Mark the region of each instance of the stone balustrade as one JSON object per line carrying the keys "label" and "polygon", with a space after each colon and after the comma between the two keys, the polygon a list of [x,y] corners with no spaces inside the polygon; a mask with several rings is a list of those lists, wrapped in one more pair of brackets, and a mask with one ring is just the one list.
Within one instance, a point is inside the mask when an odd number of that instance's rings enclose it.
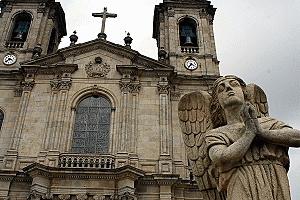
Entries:
{"label": "stone balustrade", "polygon": [[105,155],[85,154],[78,154],[66,153],[62,153],[64,154],[60,154],[59,161],[59,167],[62,168],[86,168],[105,169],[114,169],[115,167],[115,157],[111,155]]}
{"label": "stone balustrade", "polygon": [[193,47],[185,46],[187,47],[183,46],[181,48],[181,52],[184,53],[199,53],[199,47]]}
{"label": "stone balustrade", "polygon": [[5,47],[8,48],[23,48],[24,44],[24,42],[8,41],[10,42],[6,42]]}

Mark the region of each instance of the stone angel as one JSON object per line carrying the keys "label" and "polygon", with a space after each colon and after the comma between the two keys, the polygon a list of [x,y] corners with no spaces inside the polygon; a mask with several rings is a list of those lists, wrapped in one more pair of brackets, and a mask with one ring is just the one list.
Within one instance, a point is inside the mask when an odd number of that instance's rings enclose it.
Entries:
{"label": "stone angel", "polygon": [[300,147],[300,131],[293,129],[286,124],[268,116],[268,104],[266,96],[264,92],[259,86],[252,84],[246,85],[244,81],[237,77],[231,75],[217,79],[214,84],[211,95],[204,91],[191,93],[183,96],[179,103],[178,110],[179,117],[188,159],[191,166],[199,187],[203,195],[204,200],[266,200],[290,200],[289,184],[287,176],[289,166],[288,147]]}

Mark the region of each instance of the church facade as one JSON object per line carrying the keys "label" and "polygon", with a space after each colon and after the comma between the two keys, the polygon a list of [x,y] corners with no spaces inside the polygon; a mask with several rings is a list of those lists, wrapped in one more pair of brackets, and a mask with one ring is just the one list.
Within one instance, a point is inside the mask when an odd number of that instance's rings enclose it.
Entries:
{"label": "church facade", "polygon": [[[126,45],[120,45],[107,41],[104,32],[100,33],[98,39],[78,44],[76,34],[71,35],[71,46],[58,50],[60,39],[67,35],[64,11],[59,2],[52,0],[2,0],[0,18],[0,189],[0,199],[22,200],[29,199],[81,200],[85,199],[126,200],[195,200],[202,199],[201,194],[189,171],[184,142],[179,124],[177,108],[179,100],[184,94],[199,90],[210,91],[213,83],[219,76],[219,62],[217,58],[213,30],[213,21],[216,9],[207,0],[165,0],[154,8],[153,37],[157,41],[158,51],[158,61],[141,54],[130,47],[132,40],[129,35],[124,39]],[[104,18],[106,13],[99,15]]]}

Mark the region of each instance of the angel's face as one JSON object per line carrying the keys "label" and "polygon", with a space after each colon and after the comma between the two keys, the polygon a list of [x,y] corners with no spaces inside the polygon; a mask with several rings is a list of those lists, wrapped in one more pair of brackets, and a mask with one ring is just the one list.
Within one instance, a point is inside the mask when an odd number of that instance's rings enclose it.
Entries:
{"label": "angel's face", "polygon": [[221,106],[224,109],[230,106],[239,106],[243,105],[245,101],[244,96],[244,94],[241,86],[239,82],[236,80],[232,78],[228,78],[230,79],[226,79],[218,84],[217,89],[218,99]]}

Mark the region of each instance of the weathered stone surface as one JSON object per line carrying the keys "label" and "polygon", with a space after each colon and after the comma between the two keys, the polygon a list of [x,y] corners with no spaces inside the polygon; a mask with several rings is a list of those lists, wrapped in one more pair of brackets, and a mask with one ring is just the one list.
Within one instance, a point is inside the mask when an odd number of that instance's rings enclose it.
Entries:
{"label": "weathered stone surface", "polygon": [[[186,95],[180,100],[178,108],[178,114],[189,161],[193,172],[197,179],[200,190],[202,190],[204,199],[223,199],[227,193],[226,199],[231,200],[241,199],[256,200],[267,198],[274,196],[278,199],[290,200],[290,195],[287,174],[287,170],[289,166],[288,149],[289,146],[300,147],[300,131],[293,129],[286,124],[275,119],[268,117],[268,108],[266,96],[262,89],[253,84],[247,85],[239,78],[235,76],[227,76],[217,79],[213,86],[212,97],[205,91],[191,93]],[[216,173],[208,173],[213,170]]]}
{"label": "weathered stone surface", "polygon": [[[65,35],[64,19],[60,4],[49,0],[13,1],[3,0],[0,4],[5,7],[0,17],[0,43],[5,45],[9,38],[15,15],[23,10],[32,14],[32,21],[28,37],[25,43],[12,43],[10,47],[0,45],[0,59],[11,52],[17,56],[17,64],[9,66],[0,63],[0,109],[5,114],[0,132],[0,198],[21,199],[61,199],[65,200],[86,199],[165,199],[201,199],[196,184],[190,178],[186,156],[177,115],[177,106],[181,95],[201,89],[206,91],[219,74],[217,64],[209,57],[204,56],[207,52],[201,51],[193,55],[201,65],[207,67],[208,77],[200,77],[206,69],[202,68],[192,74],[183,67],[186,56],[176,44],[178,40],[176,33],[178,20],[187,15],[195,18],[204,29],[203,40],[214,40],[208,36],[214,33],[208,29],[206,17],[199,18],[199,7],[181,10],[176,7],[176,3],[169,4],[168,18],[169,32],[161,33],[161,40],[172,49],[160,61],[147,57],[130,48],[100,39],[72,45],[56,52],[60,38]],[[96,126],[107,125],[109,145],[107,154],[101,155],[88,152],[75,154],[72,149],[74,143],[81,144],[83,138],[90,138],[84,143],[102,142],[101,137],[93,138],[93,129],[82,128],[92,120],[104,122],[91,124]],[[82,111],[78,105],[88,97],[103,97],[112,105],[107,112],[111,112],[110,124],[105,124],[104,115],[92,117],[94,111],[85,119],[77,119],[77,113]],[[57,29],[54,52],[47,52],[53,28]],[[81,126],[77,130],[85,129],[89,137],[78,137],[74,124]],[[42,51],[32,59],[36,46],[41,47]],[[214,49],[213,41],[208,41],[207,50]],[[76,119],[83,123],[75,123]],[[189,75],[188,79],[184,75]]]}

